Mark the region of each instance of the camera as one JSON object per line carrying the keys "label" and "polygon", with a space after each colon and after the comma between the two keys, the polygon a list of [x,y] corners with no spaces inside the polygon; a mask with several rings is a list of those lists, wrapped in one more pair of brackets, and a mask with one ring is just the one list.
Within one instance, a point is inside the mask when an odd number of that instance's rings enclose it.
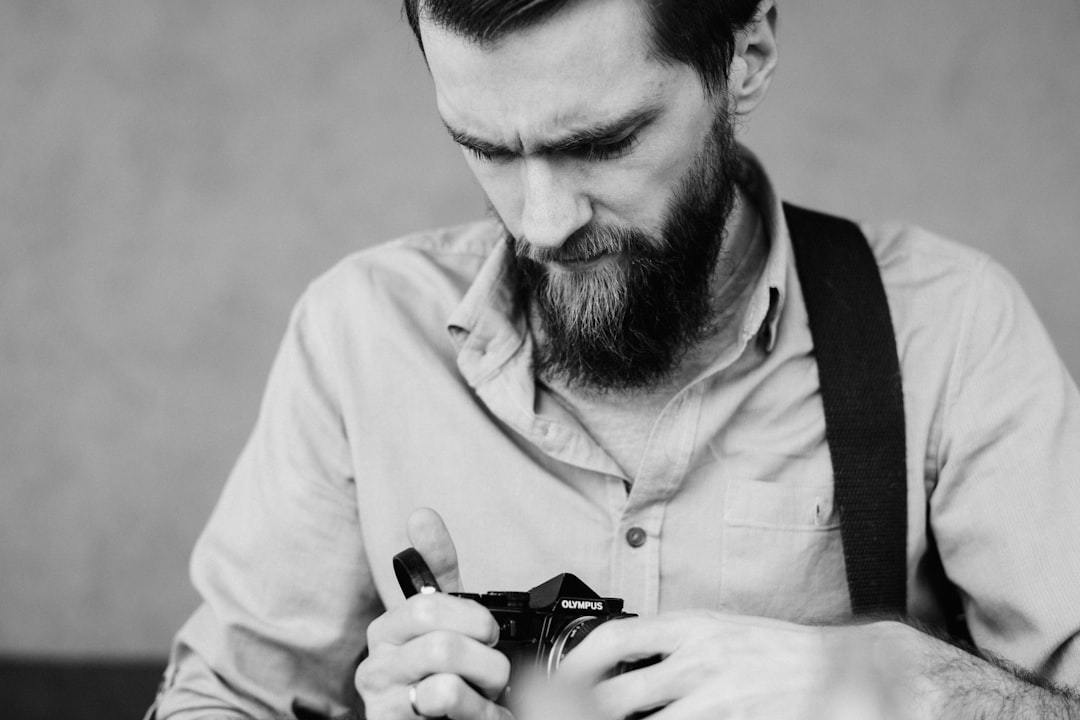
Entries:
{"label": "camera", "polygon": [[[497,591],[480,594],[470,593],[449,593],[455,596],[474,600],[489,610],[499,625],[499,637],[495,647],[509,658],[511,665],[510,682],[497,700],[500,705],[508,705],[515,682],[525,674],[550,677],[558,668],[565,656],[596,628],[607,621],[634,616],[623,611],[624,600],[617,598],[601,597],[573,574],[562,573],[527,591]],[[415,594],[441,591],[435,578],[418,552],[411,547],[394,556],[394,568],[400,587],[407,598]],[[611,671],[612,676],[654,663],[660,658],[652,658],[632,663],[622,663]]]}

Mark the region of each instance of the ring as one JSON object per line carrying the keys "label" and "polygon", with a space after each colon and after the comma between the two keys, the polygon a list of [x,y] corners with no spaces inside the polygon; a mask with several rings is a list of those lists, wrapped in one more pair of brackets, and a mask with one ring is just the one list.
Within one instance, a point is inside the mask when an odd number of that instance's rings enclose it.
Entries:
{"label": "ring", "polygon": [[408,685],[408,698],[411,709],[414,714],[419,717],[427,717],[417,708],[417,683],[413,682]]}

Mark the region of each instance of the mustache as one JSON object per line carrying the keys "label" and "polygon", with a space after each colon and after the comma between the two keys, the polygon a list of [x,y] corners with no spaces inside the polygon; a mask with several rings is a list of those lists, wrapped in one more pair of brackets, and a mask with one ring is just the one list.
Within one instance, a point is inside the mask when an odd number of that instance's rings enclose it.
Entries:
{"label": "mustache", "polygon": [[651,249],[649,239],[638,231],[615,227],[593,226],[579,229],[558,247],[539,247],[532,244],[524,237],[511,237],[513,251],[517,258],[539,264],[545,264],[555,262],[577,262],[584,261],[606,254],[619,254],[623,253],[639,255],[648,254]]}

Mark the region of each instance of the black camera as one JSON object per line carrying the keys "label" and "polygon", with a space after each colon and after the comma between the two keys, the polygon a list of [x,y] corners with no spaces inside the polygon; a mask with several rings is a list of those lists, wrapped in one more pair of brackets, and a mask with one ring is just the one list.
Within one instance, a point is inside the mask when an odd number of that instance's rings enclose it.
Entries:
{"label": "black camera", "polygon": [[[601,597],[573,574],[565,573],[556,576],[526,592],[516,591],[498,591],[481,594],[465,593],[449,593],[456,596],[475,600],[490,611],[499,625],[499,638],[495,647],[506,655],[511,663],[510,683],[496,702],[507,706],[514,683],[526,673],[549,677],[558,668],[564,657],[598,626],[610,620],[635,616],[623,611],[623,599]],[[411,547],[394,556],[394,568],[400,586],[406,597],[422,592],[440,592],[437,581],[418,552]],[[622,663],[611,672],[612,676],[657,662],[657,657],[633,663]]]}

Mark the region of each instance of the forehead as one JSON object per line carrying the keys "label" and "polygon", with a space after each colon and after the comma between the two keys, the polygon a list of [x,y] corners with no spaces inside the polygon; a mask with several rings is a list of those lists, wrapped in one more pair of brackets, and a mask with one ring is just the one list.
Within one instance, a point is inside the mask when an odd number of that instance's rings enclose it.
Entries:
{"label": "forehead", "polygon": [[638,3],[625,0],[579,0],[533,26],[509,34],[488,47],[421,21],[421,32],[440,112],[447,123],[487,138],[509,143],[537,139],[575,125],[602,121],[645,102],[661,100],[672,84],[685,79],[685,68],[658,61],[649,51],[649,27]]}

